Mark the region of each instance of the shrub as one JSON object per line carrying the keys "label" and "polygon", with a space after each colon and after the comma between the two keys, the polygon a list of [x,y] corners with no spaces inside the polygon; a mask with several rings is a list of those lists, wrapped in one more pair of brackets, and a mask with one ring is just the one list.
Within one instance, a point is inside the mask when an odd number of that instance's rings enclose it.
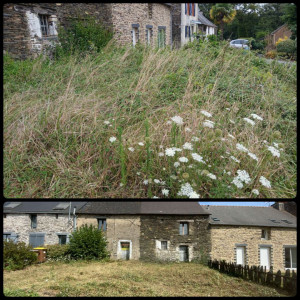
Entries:
{"label": "shrub", "polygon": [[266,58],[270,58],[273,59],[277,56],[277,52],[273,50],[269,51],[268,51],[265,56]]}
{"label": "shrub", "polygon": [[72,258],[77,259],[104,259],[110,256],[107,250],[107,241],[103,235],[102,231],[91,225],[85,225],[81,227],[71,235],[70,240],[69,248],[69,252]]}
{"label": "shrub", "polygon": [[286,53],[287,55],[292,56],[296,53],[296,45],[295,41],[291,40],[292,39],[288,39],[281,42],[277,45],[277,51],[280,52]]}
{"label": "shrub", "polygon": [[98,22],[95,18],[89,17],[83,20],[79,16],[77,20],[72,22],[69,28],[59,27],[58,34],[59,44],[55,50],[55,57],[74,54],[75,52],[86,53],[95,52],[99,52],[106,46],[113,36],[112,32],[104,28],[102,24]]}
{"label": "shrub", "polygon": [[27,246],[24,242],[15,243],[12,241],[4,241],[3,244],[4,247],[3,252],[3,261],[4,267],[5,269],[14,270],[20,270],[25,268],[26,266],[31,265],[37,262],[37,254],[29,250],[33,250],[31,246]]}
{"label": "shrub", "polygon": [[64,245],[60,245],[59,244],[55,245],[48,245],[47,248],[47,259],[49,260],[53,260],[57,261],[62,260],[68,260],[69,258],[69,246],[68,244]]}

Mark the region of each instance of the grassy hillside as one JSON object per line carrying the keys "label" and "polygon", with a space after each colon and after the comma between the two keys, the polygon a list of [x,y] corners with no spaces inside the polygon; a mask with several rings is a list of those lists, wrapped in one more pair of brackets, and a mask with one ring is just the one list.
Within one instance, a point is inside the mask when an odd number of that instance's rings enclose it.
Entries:
{"label": "grassy hillside", "polygon": [[178,50],[154,50],[143,48],[117,48],[111,42],[100,54],[90,55],[83,58],[73,56],[53,62],[41,59],[19,62],[4,56],[4,196],[9,197],[173,197],[230,198],[240,197],[255,198],[279,198],[296,197],[296,65],[267,64],[252,53],[229,48],[225,45],[214,45],[208,42],[196,47],[188,47]]}
{"label": "grassy hillside", "polygon": [[172,297],[177,296],[202,297],[240,297],[244,296],[257,297],[266,297],[289,296],[285,291],[264,286],[226,275],[202,265],[193,263],[168,264],[148,263],[130,261],[124,262],[115,262],[106,263],[98,262],[76,262],[68,264],[58,263],[47,263],[30,267],[25,270],[10,272],[4,270],[4,294],[7,296],[34,296],[47,297],[51,296],[70,297],[77,297],[84,296],[91,297],[100,296],[113,297],[148,296],[152,297],[159,296]]}

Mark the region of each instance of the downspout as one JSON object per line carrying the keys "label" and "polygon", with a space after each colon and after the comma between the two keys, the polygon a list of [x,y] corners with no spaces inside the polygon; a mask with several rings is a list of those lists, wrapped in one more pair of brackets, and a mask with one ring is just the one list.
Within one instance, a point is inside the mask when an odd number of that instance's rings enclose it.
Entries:
{"label": "downspout", "polygon": [[73,231],[76,231],[77,227],[77,223],[76,210],[76,206],[74,206],[73,217],[73,221],[74,227]]}

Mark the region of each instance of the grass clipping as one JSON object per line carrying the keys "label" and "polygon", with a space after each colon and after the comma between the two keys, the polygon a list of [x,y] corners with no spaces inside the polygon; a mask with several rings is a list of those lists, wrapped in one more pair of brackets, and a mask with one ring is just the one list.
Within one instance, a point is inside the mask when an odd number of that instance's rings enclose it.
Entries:
{"label": "grass clipping", "polygon": [[25,197],[152,198],[288,198],[296,196],[296,65],[273,63],[269,64],[249,51],[228,48],[225,43],[218,46],[205,42],[198,46],[185,47],[178,50],[122,47],[116,47],[112,42],[99,54],[91,54],[84,57],[70,56],[53,62],[41,57],[34,60],[16,61],[4,56],[4,193],[6,197]]}

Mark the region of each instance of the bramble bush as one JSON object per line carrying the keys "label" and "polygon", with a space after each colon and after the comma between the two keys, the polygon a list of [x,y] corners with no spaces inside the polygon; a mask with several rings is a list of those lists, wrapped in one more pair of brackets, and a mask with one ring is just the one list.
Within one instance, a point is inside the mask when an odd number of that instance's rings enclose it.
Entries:
{"label": "bramble bush", "polygon": [[102,24],[92,17],[88,17],[83,20],[79,18],[75,21],[73,21],[69,27],[59,27],[58,33],[59,45],[57,45],[55,51],[55,55],[57,58],[65,55],[69,55],[73,54],[77,52],[83,54],[95,52],[99,52],[106,46],[113,36],[112,32],[104,28]]}
{"label": "bramble bush", "polygon": [[27,266],[31,265],[37,262],[37,254],[31,251],[33,247],[27,245],[23,242],[16,243],[12,241],[4,241],[3,244],[3,266],[5,269],[12,270],[19,270],[23,269]]}
{"label": "bramble bush", "polygon": [[84,225],[72,234],[70,238],[69,251],[71,258],[76,259],[86,259],[88,260],[93,259],[97,259],[101,260],[102,259],[109,258],[109,254],[107,250],[107,243],[106,239],[103,235],[102,231],[91,225]]}

